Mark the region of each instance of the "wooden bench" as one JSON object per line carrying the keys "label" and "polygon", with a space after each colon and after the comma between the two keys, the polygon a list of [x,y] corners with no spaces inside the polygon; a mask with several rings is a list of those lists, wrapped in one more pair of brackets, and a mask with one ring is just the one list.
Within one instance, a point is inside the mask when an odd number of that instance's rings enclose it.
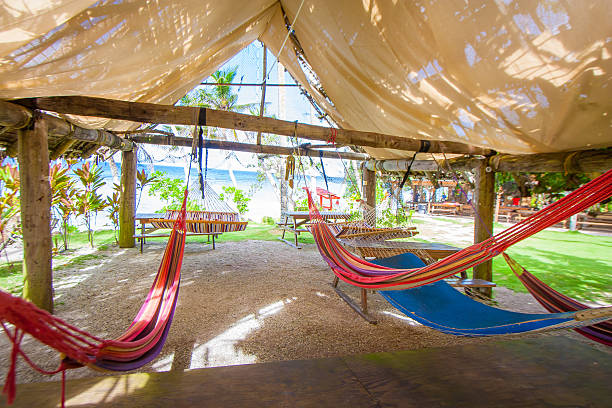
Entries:
{"label": "wooden bench", "polygon": [[454,203],[431,203],[430,206],[431,208],[430,213],[433,215],[439,214],[458,215],[462,204]]}
{"label": "wooden bench", "polygon": [[[146,233],[142,234],[137,234],[133,237],[139,240],[140,244],[140,253],[143,253],[143,249],[145,242],[146,238],[170,237],[170,233],[162,233],[158,234],[150,233]],[[215,248],[215,237],[221,235],[220,233],[193,233],[187,232],[185,236],[191,236],[206,235],[210,237],[212,236],[212,242],[211,242],[213,251]]]}
{"label": "wooden bench", "polygon": [[[136,221],[140,222],[141,226],[141,230],[140,234],[135,234],[133,237],[137,239],[140,243],[140,253],[143,253],[144,246],[147,238],[169,237],[171,233],[154,233],[160,228],[152,227],[147,228],[147,224],[150,224],[152,220],[160,219],[161,214],[137,214],[135,218]],[[212,235],[212,245],[213,251],[215,248],[215,238],[222,234],[217,232],[203,233],[187,232],[185,236],[194,236],[205,235],[210,238]]]}

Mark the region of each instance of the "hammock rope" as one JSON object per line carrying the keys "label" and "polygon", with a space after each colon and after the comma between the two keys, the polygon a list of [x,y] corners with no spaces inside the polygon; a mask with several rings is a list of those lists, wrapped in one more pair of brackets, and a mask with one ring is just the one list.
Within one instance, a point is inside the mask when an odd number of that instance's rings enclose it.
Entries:
{"label": "hammock rope", "polygon": [[400,284],[402,289],[428,284],[460,272],[503,253],[508,247],[605,199],[612,195],[612,169],[561,199],[520,222],[480,243],[475,244],[452,255],[422,268],[402,269],[387,268],[365,261],[343,248],[322,218],[312,198],[312,193],[307,189],[311,224],[310,228],[321,254],[336,275],[345,282],[365,288],[392,289]]}
{"label": "hammock rope", "polygon": [[[122,335],[114,339],[102,339],[70,324],[25,300],[0,290],[0,324],[12,344],[11,359],[3,390],[9,404],[13,402],[16,394],[16,362],[19,355],[35,370],[48,375],[62,372],[62,408],[65,401],[65,370],[86,366],[98,369],[113,371],[129,371],[140,367],[152,361],[160,352],[167,337],[177,303],[180,280],[180,273],[184,251],[186,231],[186,212],[188,189],[185,189],[182,205],[173,224],[171,233],[157,274],[149,292],[134,320]],[[44,370],[35,364],[19,346],[26,332],[39,341],[60,352],[62,357],[59,367],[55,370]],[[15,326],[12,331],[8,324]]]}

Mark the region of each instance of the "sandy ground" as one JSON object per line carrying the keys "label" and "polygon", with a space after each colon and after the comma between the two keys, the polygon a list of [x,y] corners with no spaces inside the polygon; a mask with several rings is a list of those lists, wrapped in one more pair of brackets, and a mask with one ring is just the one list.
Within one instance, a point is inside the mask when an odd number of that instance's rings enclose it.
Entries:
{"label": "sandy ground", "polygon": [[[353,312],[335,293],[330,284],[333,276],[314,245],[305,245],[303,249],[297,250],[280,242],[251,241],[220,243],[214,251],[202,244],[188,243],[185,251],[179,303],[166,345],[160,357],[140,371],[163,371],[295,359],[304,359],[373,352],[414,349],[490,341],[445,335],[407,319],[375,293],[369,296],[369,313],[378,320],[378,325],[370,325]],[[119,335],[128,326],[138,310],[154,278],[164,249],[161,243],[147,244],[144,255],[137,250],[112,248],[81,266],[57,271],[55,275],[56,314],[67,321],[98,336],[107,338]],[[529,296],[498,287],[495,294],[500,307],[516,311],[537,312],[543,309]],[[24,341],[24,348],[34,360],[47,368],[53,368],[58,362],[58,354],[29,338]],[[50,377],[39,375],[20,360],[18,370],[18,383],[57,380],[59,376]],[[0,354],[0,372],[5,373],[9,363],[8,342],[3,335],[0,345],[5,352]],[[91,377],[105,374],[82,368],[68,372],[68,378]],[[346,292],[357,298],[358,289],[340,284]],[[569,335],[578,339],[583,339],[573,333],[564,332],[551,335]]]}

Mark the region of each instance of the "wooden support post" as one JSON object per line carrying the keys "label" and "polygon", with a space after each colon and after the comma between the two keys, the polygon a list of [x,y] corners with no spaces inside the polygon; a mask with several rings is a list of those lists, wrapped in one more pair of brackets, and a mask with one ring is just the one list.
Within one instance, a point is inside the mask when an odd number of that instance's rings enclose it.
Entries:
{"label": "wooden support post", "polygon": [[[495,174],[485,161],[476,170],[476,178],[475,183],[476,187],[475,196],[475,206],[477,213],[474,219],[474,242],[478,243],[488,239],[493,232],[493,222],[495,195]],[[492,281],[492,261],[490,260],[473,267],[473,279],[482,279],[488,281]],[[492,290],[489,286],[489,288],[476,288],[480,293],[491,298]]]}
{"label": "wooden support post", "polygon": [[[365,166],[363,166],[363,176],[362,178],[363,182],[363,186],[362,190],[363,194],[362,200],[363,198],[368,206],[374,209],[376,206],[376,173],[370,170]],[[371,225],[371,227],[375,227],[375,225]]]}
{"label": "wooden support post", "polygon": [[51,213],[51,192],[49,180],[49,162],[47,122],[35,113],[32,125],[18,131],[18,151],[20,186],[20,201],[23,236],[23,263],[24,285],[23,293],[25,298],[48,312],[53,313],[52,249],[52,243],[50,223]]}
{"label": "wooden support post", "polygon": [[119,246],[122,248],[130,248],[135,246],[135,218],[136,196],[136,184],[137,158],[136,147],[131,151],[126,151],[122,152],[121,174],[121,190],[119,220]]}

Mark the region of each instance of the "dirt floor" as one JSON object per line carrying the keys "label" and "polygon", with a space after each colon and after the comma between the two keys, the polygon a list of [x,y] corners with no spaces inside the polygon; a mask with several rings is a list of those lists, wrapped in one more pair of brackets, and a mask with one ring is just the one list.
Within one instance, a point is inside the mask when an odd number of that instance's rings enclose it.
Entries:
{"label": "dirt floor", "polygon": [[[185,251],[179,302],[170,333],[161,356],[140,371],[165,371],[292,359],[304,359],[383,351],[414,349],[490,341],[486,339],[463,338],[442,334],[406,318],[375,293],[369,296],[369,313],[379,321],[377,325],[368,324],[354,312],[336,294],[330,285],[333,275],[313,244],[298,250],[280,242],[248,241],[219,243],[214,251],[202,244],[188,243]],[[162,243],[147,244],[144,255],[136,249],[112,249],[78,267],[55,272],[56,314],[67,321],[100,337],[107,338],[119,335],[131,322],[142,302],[156,273],[164,248]],[[498,287],[495,294],[500,307],[517,311],[536,312],[544,310],[529,296]],[[29,338],[24,341],[24,348],[36,362],[49,369],[58,363],[58,354]],[[18,383],[57,380],[59,376],[49,377],[36,374],[21,359],[18,370]],[[9,361],[8,342],[4,336],[0,342],[0,372],[6,372]],[[68,372],[68,378],[90,377],[106,374],[83,368]],[[358,299],[358,289],[340,284],[347,293]],[[555,335],[568,335],[581,339],[570,332]]]}

